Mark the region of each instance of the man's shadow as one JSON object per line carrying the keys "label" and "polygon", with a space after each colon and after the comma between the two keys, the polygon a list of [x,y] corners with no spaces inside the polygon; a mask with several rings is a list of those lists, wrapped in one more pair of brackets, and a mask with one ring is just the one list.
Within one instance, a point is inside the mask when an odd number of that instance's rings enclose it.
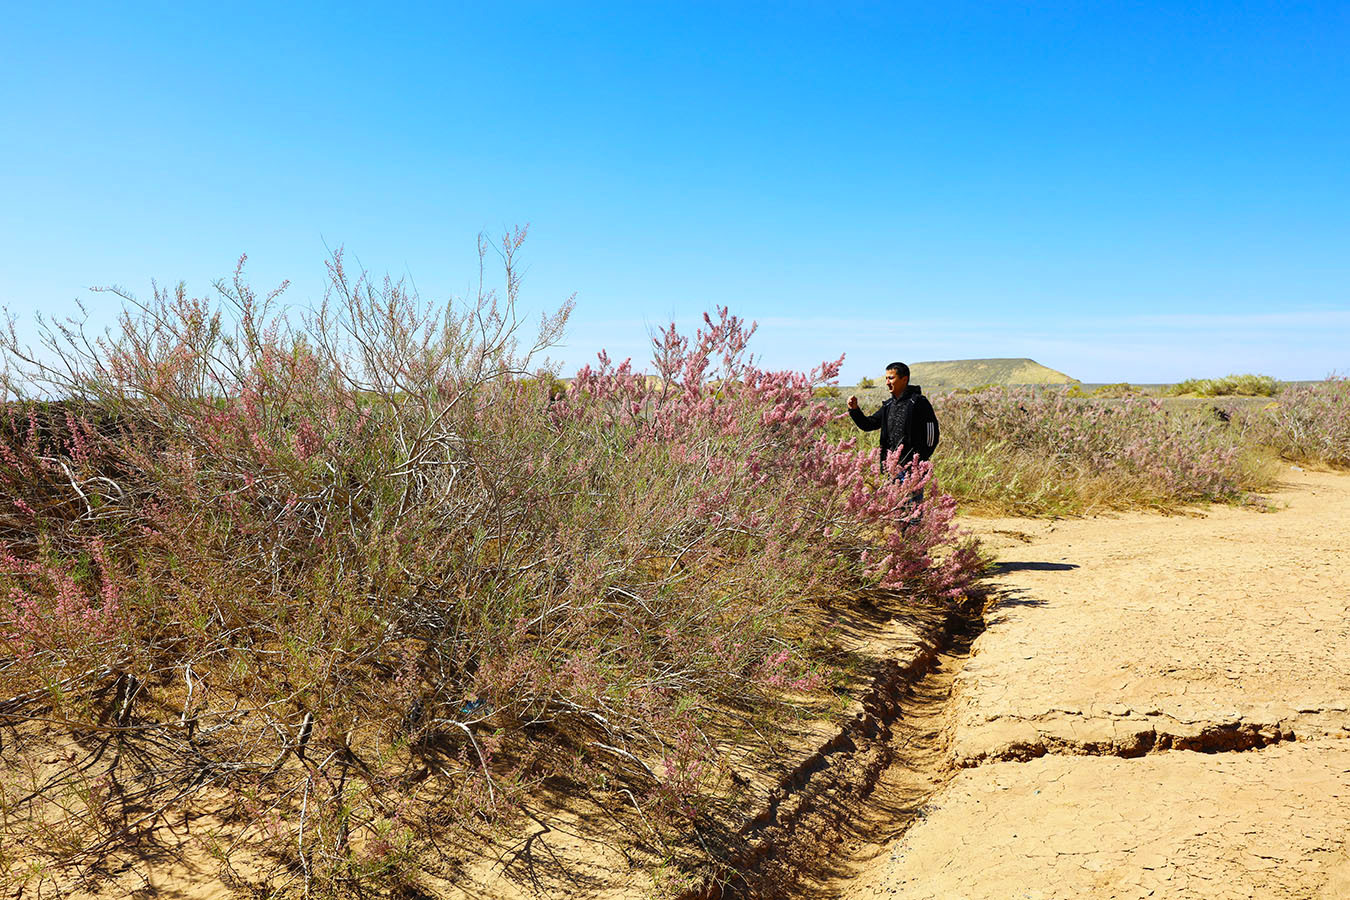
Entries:
{"label": "man's shadow", "polygon": [[[1023,588],[1005,584],[995,583],[987,596],[985,608],[987,615],[1000,608],[1019,607],[1033,607],[1045,605],[1046,601],[1032,594]],[[986,571],[987,577],[993,578],[1014,572],[1025,571],[1039,571],[1054,572],[1069,571],[1079,568],[1078,564],[1029,561],[1004,561],[990,566]]]}
{"label": "man's shadow", "polygon": [[1023,571],[1066,571],[1078,569],[1080,565],[1067,563],[1057,563],[1026,561],[1008,561],[994,564],[989,568],[988,573],[994,576]]}

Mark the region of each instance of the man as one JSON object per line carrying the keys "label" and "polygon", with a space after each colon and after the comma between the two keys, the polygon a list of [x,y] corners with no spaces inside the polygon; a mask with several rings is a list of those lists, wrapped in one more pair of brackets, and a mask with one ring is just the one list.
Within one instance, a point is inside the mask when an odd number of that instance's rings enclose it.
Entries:
{"label": "man", "polygon": [[[910,371],[906,363],[894,362],[886,367],[886,385],[891,395],[872,416],[864,415],[859,408],[857,396],[848,397],[849,415],[857,427],[865,431],[880,430],[881,467],[884,474],[888,455],[896,451],[900,454],[899,463],[904,466],[916,455],[922,460],[929,460],[939,440],[939,427],[931,403],[922,395],[921,386],[909,384]],[[916,502],[922,501],[922,492],[917,492]]]}

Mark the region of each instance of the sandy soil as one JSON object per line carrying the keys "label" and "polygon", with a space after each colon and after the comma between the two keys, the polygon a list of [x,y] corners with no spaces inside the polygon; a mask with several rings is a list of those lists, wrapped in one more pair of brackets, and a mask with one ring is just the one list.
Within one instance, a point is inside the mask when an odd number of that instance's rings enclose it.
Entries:
{"label": "sandy soil", "polygon": [[983,520],[974,527],[1000,553],[1004,593],[987,613],[985,630],[955,680],[945,728],[952,778],[927,799],[908,830],[833,892],[849,897],[974,898],[1350,898],[1350,712],[1350,476],[1290,470],[1275,513],[1221,507],[1190,516],[1129,515],[1049,522]]}

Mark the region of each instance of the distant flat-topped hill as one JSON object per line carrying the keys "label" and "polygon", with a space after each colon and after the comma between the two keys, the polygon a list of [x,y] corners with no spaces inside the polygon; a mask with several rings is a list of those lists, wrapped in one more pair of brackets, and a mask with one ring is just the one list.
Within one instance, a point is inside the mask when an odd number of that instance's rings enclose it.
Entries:
{"label": "distant flat-topped hill", "polygon": [[1010,385],[1041,384],[1068,384],[1076,380],[1065,374],[1042,365],[1029,358],[988,358],[978,359],[916,362],[911,364],[911,381],[924,387],[971,388],[988,384]]}

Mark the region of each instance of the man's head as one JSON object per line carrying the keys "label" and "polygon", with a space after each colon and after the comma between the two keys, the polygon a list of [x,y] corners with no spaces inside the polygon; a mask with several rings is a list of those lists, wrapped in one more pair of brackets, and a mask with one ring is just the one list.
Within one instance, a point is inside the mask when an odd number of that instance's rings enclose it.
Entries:
{"label": "man's head", "polygon": [[886,368],[886,385],[891,394],[896,397],[900,396],[908,385],[910,376],[909,366],[901,362],[892,362]]}

